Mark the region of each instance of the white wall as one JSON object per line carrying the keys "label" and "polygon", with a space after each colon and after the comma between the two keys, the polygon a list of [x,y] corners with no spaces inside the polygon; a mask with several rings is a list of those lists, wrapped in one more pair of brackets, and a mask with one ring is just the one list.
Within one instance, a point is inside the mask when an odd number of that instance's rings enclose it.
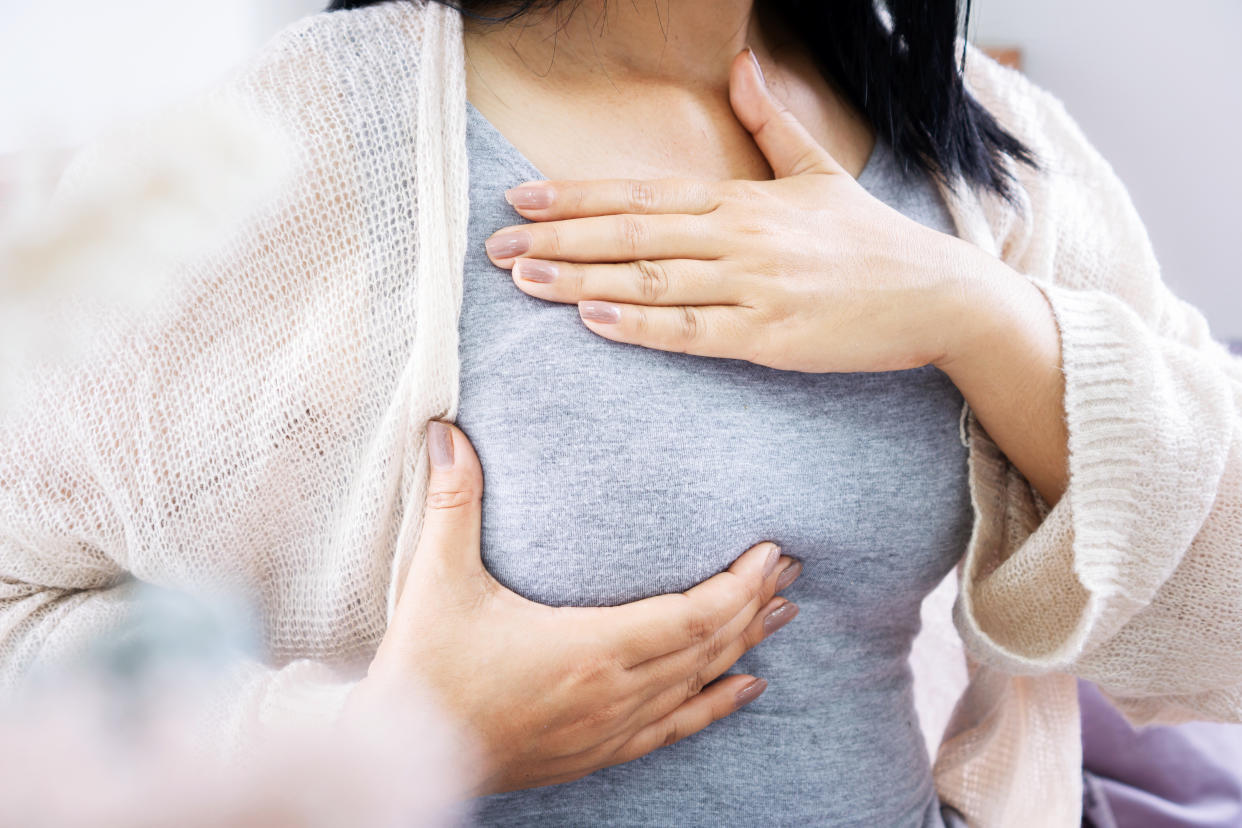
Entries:
{"label": "white wall", "polygon": [[211,0],[194,4],[161,0],[71,0],[0,0],[0,154],[36,147],[83,144],[111,124],[139,114],[206,85],[248,55],[282,25],[327,6],[327,0]]}
{"label": "white wall", "polygon": [[291,22],[305,15],[321,11],[328,6],[330,0],[262,0],[258,2],[251,2],[251,26],[256,39],[265,37]]}
{"label": "white wall", "polygon": [[1242,3],[1237,0],[1185,0],[1172,4],[1156,0],[976,0],[971,34],[976,42],[1019,45],[1025,50],[1026,74],[1057,95],[1126,184],[1147,226],[1168,283],[1179,295],[1205,312],[1218,339],[1242,339],[1242,122]]}

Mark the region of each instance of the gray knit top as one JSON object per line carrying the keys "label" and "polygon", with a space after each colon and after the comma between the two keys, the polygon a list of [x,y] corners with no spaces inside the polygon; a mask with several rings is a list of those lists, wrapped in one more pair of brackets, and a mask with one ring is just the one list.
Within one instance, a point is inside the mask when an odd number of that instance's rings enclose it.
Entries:
{"label": "gray knit top", "polygon": [[[469,104],[470,223],[460,330],[462,369],[458,423],[473,442],[485,473],[482,552],[485,565],[504,585],[531,599],[554,605],[612,605],[692,586],[720,571],[752,544],[770,539],[804,562],[804,572],[785,594],[802,608],[798,618],[742,658],[734,669],[768,679],[769,687],[757,701],[694,736],[627,764],[606,769],[572,783],[487,797],[475,801],[477,824],[491,826],[943,825],[914,705],[907,657],[919,624],[920,602],[963,555],[971,525],[965,449],[958,435],[963,399],[948,378],[934,367],[875,374],[807,374],[610,342],[586,329],[573,305],[546,302],[521,293],[484,252],[484,240],[498,228],[523,221],[502,198],[506,187],[544,176]],[[952,233],[952,222],[933,183],[925,177],[903,177],[888,146],[880,142],[859,179],[871,193],[925,226]]]}

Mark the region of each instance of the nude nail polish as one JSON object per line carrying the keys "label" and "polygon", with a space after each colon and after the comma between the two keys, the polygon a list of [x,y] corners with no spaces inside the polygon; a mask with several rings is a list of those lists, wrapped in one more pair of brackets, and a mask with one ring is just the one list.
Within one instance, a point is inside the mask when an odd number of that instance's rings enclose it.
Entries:
{"label": "nude nail polish", "polygon": [[763,577],[766,578],[770,576],[778,564],[781,552],[780,547],[774,545],[769,551],[764,563]]}
{"label": "nude nail polish", "polygon": [[430,420],[427,427],[428,452],[432,465],[437,468],[443,469],[452,468],[454,461],[454,455],[452,433],[449,427],[443,423],[435,420]]}
{"label": "nude nail polish", "polygon": [[551,187],[542,185],[525,185],[510,189],[505,192],[506,201],[512,206],[522,209],[544,209],[552,205],[555,195]]}
{"label": "nude nail polish", "polygon": [[766,84],[762,68],[757,57],[754,52],[750,47],[747,47],[747,51],[758,73],[761,83]]}
{"label": "nude nail polish", "polygon": [[787,602],[769,613],[765,618],[763,623],[765,636],[773,633],[787,624],[797,616],[799,609],[797,605],[792,603]]}
{"label": "nude nail polish", "polygon": [[768,683],[763,679],[757,678],[738,691],[735,697],[735,709],[743,707],[756,699],[763,693],[766,688]]}
{"label": "nude nail polish", "polygon": [[775,590],[779,591],[785,588],[794,582],[800,574],[802,570],[802,561],[795,560],[785,568],[778,577]]}
{"label": "nude nail polish", "polygon": [[485,243],[485,247],[489,256],[495,259],[506,259],[522,255],[530,249],[531,243],[531,237],[529,233],[519,231],[500,234],[488,239]]}
{"label": "nude nail polish", "polygon": [[557,277],[558,269],[555,263],[542,260],[530,259],[519,259],[515,264],[519,278],[527,281],[539,283],[552,283]]}
{"label": "nude nail polish", "polygon": [[579,304],[580,315],[582,319],[592,321],[609,324],[614,324],[620,321],[620,309],[608,303],[595,301],[584,301]]}

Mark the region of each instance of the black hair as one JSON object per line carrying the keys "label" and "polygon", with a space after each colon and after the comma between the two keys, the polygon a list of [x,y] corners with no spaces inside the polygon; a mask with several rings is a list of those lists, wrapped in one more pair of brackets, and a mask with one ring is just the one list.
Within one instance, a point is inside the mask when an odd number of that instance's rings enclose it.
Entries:
{"label": "black hair", "polygon": [[[959,180],[1012,200],[1013,182],[1005,158],[1037,168],[1035,156],[1020,140],[1006,130],[964,87],[961,70],[967,56],[964,49],[959,63],[955,44],[969,20],[970,0],[937,0],[756,0],[776,12],[791,31],[809,33],[806,44],[823,74],[839,88],[879,134],[887,140],[903,170],[919,169],[950,185]],[[454,7],[467,16],[495,22],[507,21],[529,12],[580,0],[430,0]],[[374,5],[387,0],[331,0],[328,12]],[[500,16],[486,16],[484,12],[504,11]]]}

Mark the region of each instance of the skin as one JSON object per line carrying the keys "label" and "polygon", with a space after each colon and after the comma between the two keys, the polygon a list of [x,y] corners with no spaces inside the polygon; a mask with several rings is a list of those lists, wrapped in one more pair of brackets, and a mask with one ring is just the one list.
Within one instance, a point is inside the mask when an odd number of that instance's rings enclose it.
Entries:
{"label": "skin", "polygon": [[[796,371],[881,371],[936,365],[956,384],[987,431],[1050,506],[1059,501],[1067,482],[1060,346],[1055,320],[1041,292],[1008,266],[960,240],[922,227],[870,197],[855,181],[875,144],[871,129],[818,72],[795,38],[746,0],[681,0],[654,4],[582,0],[573,11],[531,16],[509,25],[469,23],[465,32],[468,95],[473,104],[551,181],[532,185],[550,198],[540,207],[525,186],[507,196],[529,224],[501,229],[487,245],[493,263],[511,269],[515,287],[543,300],[577,304],[585,326],[602,337],[652,348],[739,359]],[[695,732],[752,700],[765,685],[751,676],[717,677],[797,611],[776,593],[796,577],[801,566],[762,543],[745,552],[728,571],[687,592],[613,608],[550,608],[508,592],[485,571],[478,556],[483,473],[464,433],[435,421],[427,426],[432,468],[422,534],[393,620],[367,675],[350,698],[345,718],[371,716],[424,687],[477,738],[482,758],[472,789],[475,795],[563,782],[635,758]],[[555,268],[555,279],[534,280],[540,262]],[[515,232],[525,249],[497,247]]]}
{"label": "skin", "polygon": [[342,724],[369,727],[399,715],[404,703],[427,696],[467,729],[478,759],[466,784],[474,796],[572,781],[604,767],[630,761],[694,733],[756,699],[767,682],[745,674],[720,678],[742,654],[795,618],[797,606],[774,594],[795,581],[802,567],[770,543],[757,544],[738,558],[729,569],[687,591],[607,608],[550,607],[530,601],[505,588],[484,569],[480,556],[483,474],[476,454],[462,430],[434,420],[428,427],[430,470],[427,503],[418,544],[392,619],[365,678],[350,692]]}
{"label": "skin", "polygon": [[789,370],[819,372],[888,371],[934,364],[954,382],[987,432],[1050,507],[1058,502],[1069,482],[1059,335],[1051,309],[1039,288],[1003,262],[954,237],[925,228],[876,200],[855,182],[875,139],[831,85],[819,78],[798,42],[747,0],[679,0],[659,19],[649,7],[609,3],[606,24],[599,23],[604,3],[585,0],[571,16],[544,15],[515,25],[467,28],[468,92],[473,103],[551,180],[513,189],[507,196],[521,216],[535,223],[501,228],[486,244],[492,262],[511,271],[516,288],[547,301],[577,303],[585,326],[602,337],[657,349],[739,359]]}

